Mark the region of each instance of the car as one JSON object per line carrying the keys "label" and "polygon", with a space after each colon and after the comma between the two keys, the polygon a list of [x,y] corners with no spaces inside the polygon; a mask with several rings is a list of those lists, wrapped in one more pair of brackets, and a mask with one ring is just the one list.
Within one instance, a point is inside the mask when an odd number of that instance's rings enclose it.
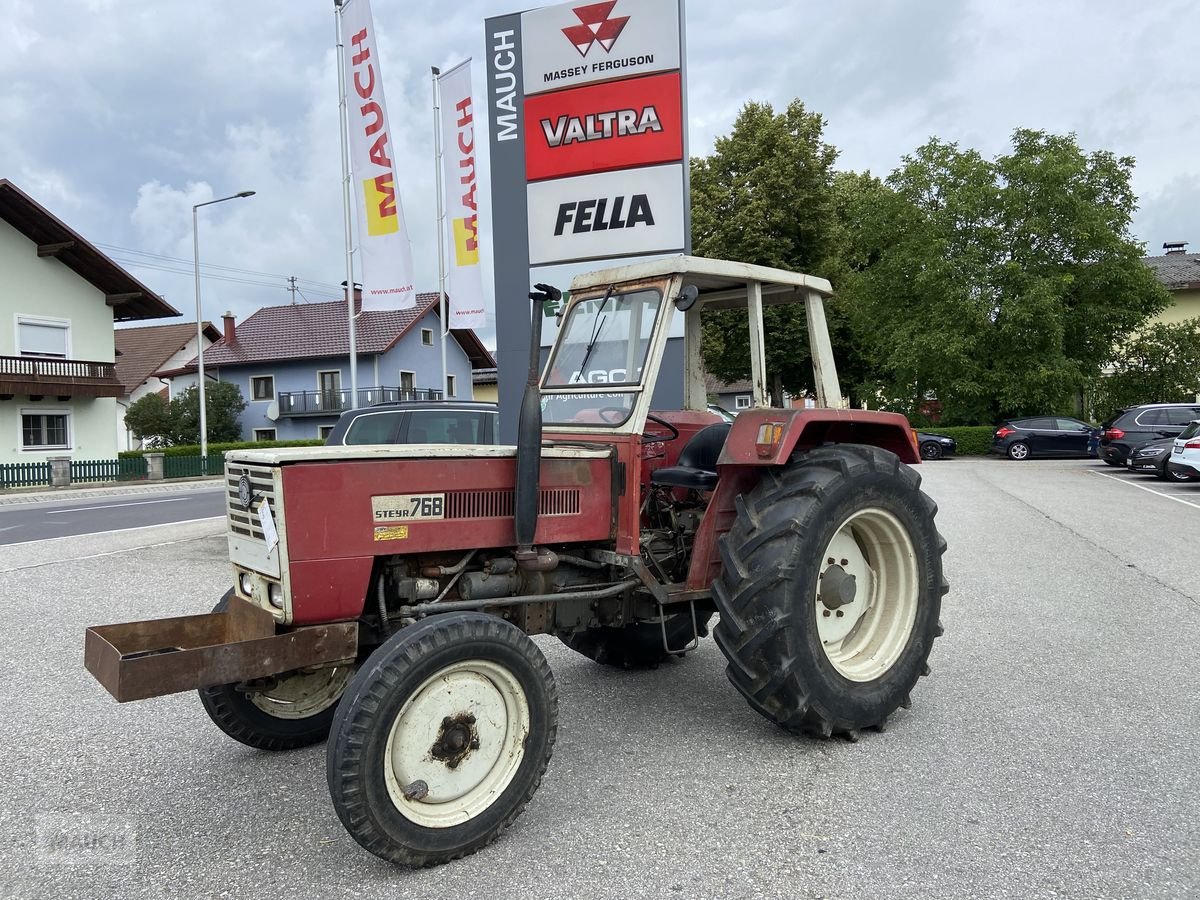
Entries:
{"label": "car", "polygon": [[1099,432],[1098,427],[1074,418],[1054,416],[1039,416],[1006,420],[995,430],[989,453],[1006,455],[1013,460],[1022,460],[1032,457],[1086,457],[1091,455],[1090,447],[1094,446],[1094,438]]}
{"label": "car", "polygon": [[1149,442],[1134,450],[1128,457],[1127,464],[1130,471],[1146,474],[1150,474],[1169,481],[1184,482],[1195,480],[1198,476],[1179,466],[1173,471],[1167,468],[1177,439],[1162,439]]}
{"label": "car", "polygon": [[424,443],[447,444],[494,444],[499,434],[497,403],[477,401],[401,401],[373,405],[344,412],[325,441],[327,445],[400,444]]}
{"label": "car", "polygon": [[1114,466],[1124,466],[1131,452],[1149,442],[1163,438],[1176,438],[1194,420],[1200,417],[1200,403],[1150,403],[1126,408],[1118,413],[1102,426],[1099,451],[1100,457],[1105,463]]}
{"label": "car", "polygon": [[917,431],[915,435],[917,440],[920,455],[923,460],[935,460],[955,455],[956,449],[956,441],[948,436],[936,433]]}
{"label": "car", "polygon": [[716,404],[711,403],[707,405],[707,410],[711,413],[720,417],[724,422],[731,423],[735,420],[736,414]]}
{"label": "car", "polygon": [[1174,439],[1170,458],[1167,463],[1167,475],[1174,480],[1200,480],[1200,418],[1189,424],[1179,436]]}

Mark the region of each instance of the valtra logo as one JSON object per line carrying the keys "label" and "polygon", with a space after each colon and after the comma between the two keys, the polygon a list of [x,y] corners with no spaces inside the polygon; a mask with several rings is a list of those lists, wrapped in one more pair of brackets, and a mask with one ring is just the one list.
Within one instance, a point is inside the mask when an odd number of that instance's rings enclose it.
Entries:
{"label": "valtra logo", "polygon": [[608,53],[612,48],[629,19],[629,16],[609,18],[618,0],[608,0],[603,2],[577,7],[572,10],[582,24],[563,28],[562,32],[578,51],[582,57],[586,57],[593,45],[597,43]]}

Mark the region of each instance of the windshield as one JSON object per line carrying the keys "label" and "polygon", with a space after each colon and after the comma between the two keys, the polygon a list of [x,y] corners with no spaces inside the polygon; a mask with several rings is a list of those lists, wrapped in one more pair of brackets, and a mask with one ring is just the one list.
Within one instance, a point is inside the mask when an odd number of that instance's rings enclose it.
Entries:
{"label": "windshield", "polygon": [[[543,383],[543,421],[550,423],[620,425],[630,416],[641,382],[651,336],[661,308],[662,294],[656,288],[621,294],[612,293],[576,304],[571,308],[561,329]],[[579,388],[603,385],[597,390],[585,392]]]}

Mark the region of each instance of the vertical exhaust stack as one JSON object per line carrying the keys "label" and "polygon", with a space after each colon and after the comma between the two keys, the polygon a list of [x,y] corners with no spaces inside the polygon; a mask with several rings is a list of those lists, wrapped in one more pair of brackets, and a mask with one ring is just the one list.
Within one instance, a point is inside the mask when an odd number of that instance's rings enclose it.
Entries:
{"label": "vertical exhaust stack", "polygon": [[523,569],[542,569],[546,565],[533,546],[537,523],[540,482],[542,431],[540,396],[538,385],[540,374],[541,321],[543,317],[543,306],[548,301],[561,301],[561,292],[549,284],[537,284],[529,296],[533,303],[529,370],[519,415],[517,447],[515,509],[516,558]]}

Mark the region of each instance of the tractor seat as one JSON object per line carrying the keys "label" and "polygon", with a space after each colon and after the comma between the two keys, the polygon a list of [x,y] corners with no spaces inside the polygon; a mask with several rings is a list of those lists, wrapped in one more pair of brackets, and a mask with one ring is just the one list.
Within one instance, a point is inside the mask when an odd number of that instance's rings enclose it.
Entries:
{"label": "tractor seat", "polygon": [[651,475],[651,483],[655,485],[690,489],[700,491],[709,491],[716,487],[718,480],[716,464],[730,429],[730,423],[719,423],[705,427],[690,438],[681,452],[676,465],[656,470]]}

